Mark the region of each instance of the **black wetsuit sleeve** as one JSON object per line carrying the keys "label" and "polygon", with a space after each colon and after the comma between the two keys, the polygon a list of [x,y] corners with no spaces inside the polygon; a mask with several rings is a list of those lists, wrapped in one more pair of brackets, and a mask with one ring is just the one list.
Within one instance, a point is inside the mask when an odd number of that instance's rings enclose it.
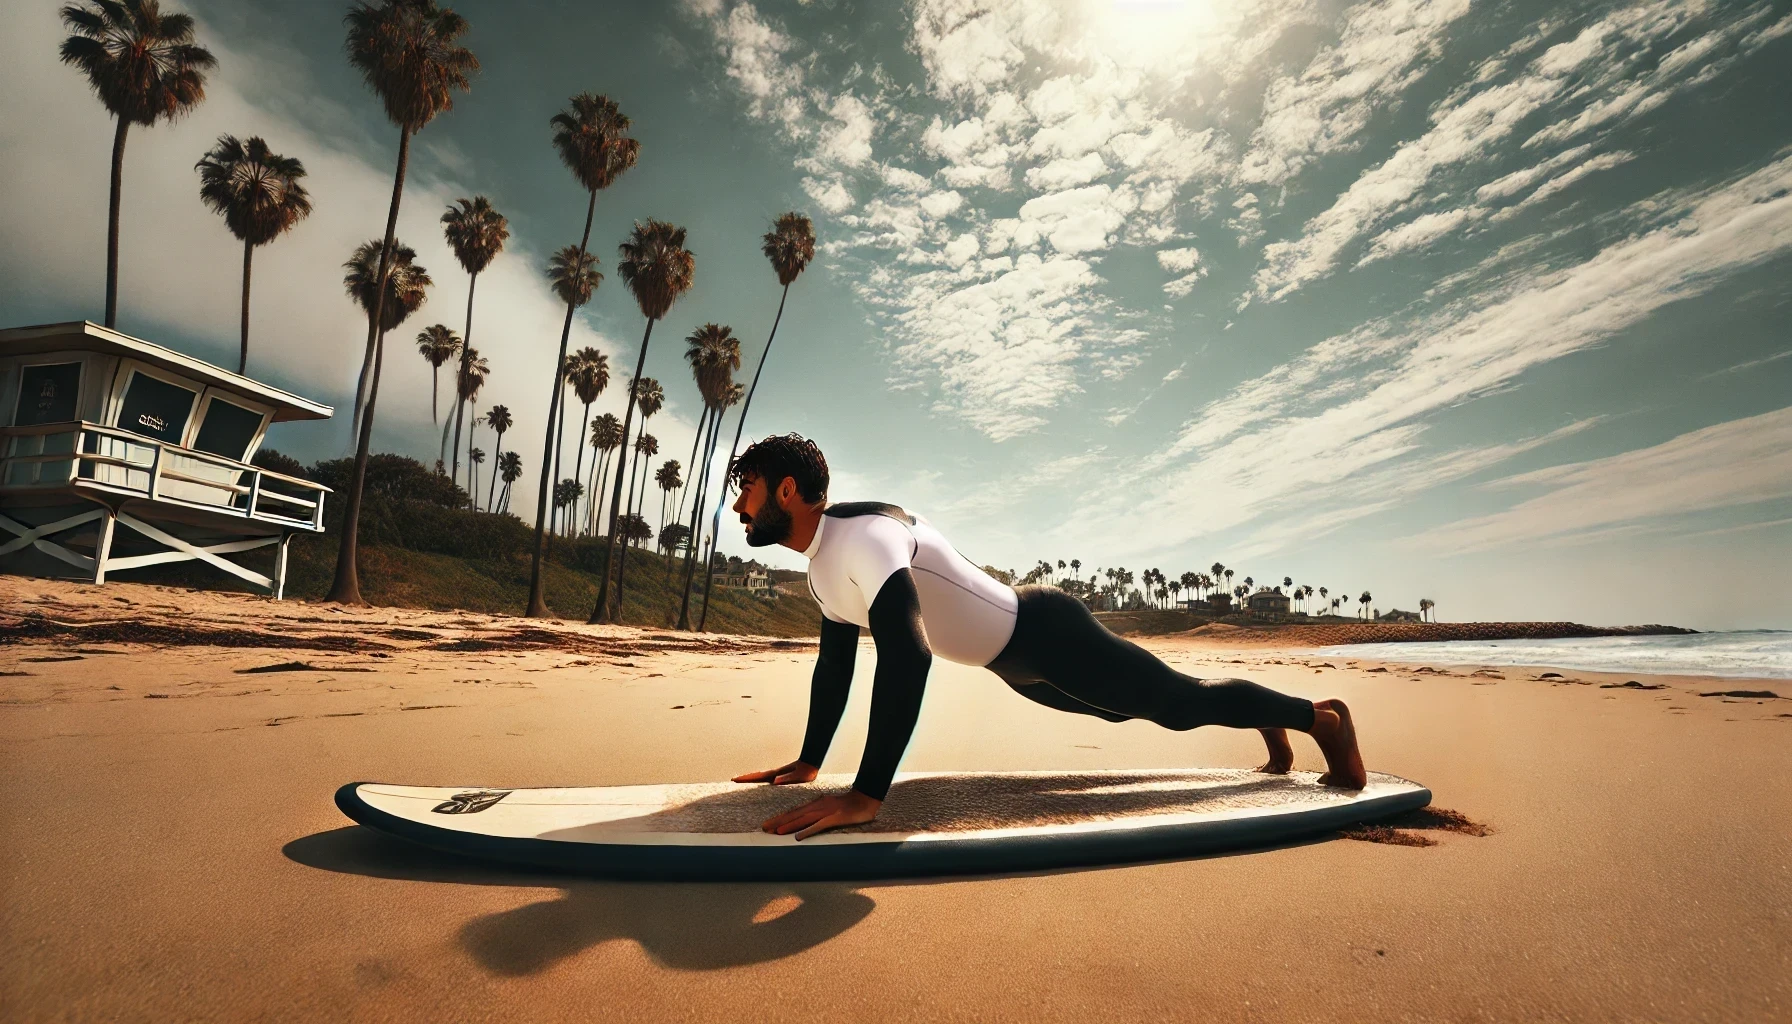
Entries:
{"label": "black wetsuit sleeve", "polygon": [[867,742],[853,790],[883,801],[917,722],[932,656],[923,627],[918,594],[911,571],[906,566],[886,578],[869,610],[869,622],[877,654]]}
{"label": "black wetsuit sleeve", "polygon": [[823,616],[818,657],[813,674],[807,725],[800,758],[803,763],[819,768],[828,751],[847,702],[856,659],[859,631],[858,625],[834,621]]}

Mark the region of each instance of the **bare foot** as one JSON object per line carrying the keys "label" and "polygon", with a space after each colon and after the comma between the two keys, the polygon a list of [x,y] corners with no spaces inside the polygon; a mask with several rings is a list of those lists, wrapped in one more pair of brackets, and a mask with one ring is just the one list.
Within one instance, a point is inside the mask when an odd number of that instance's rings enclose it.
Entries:
{"label": "bare foot", "polygon": [[1341,700],[1329,699],[1315,702],[1315,718],[1311,734],[1323,753],[1329,770],[1318,779],[1320,784],[1349,789],[1362,789],[1366,784],[1366,774],[1349,710]]}
{"label": "bare foot", "polygon": [[1268,761],[1256,770],[1260,772],[1270,774],[1285,774],[1291,769],[1293,761],[1293,751],[1285,730],[1281,729],[1261,729],[1260,732],[1266,744],[1268,752]]}

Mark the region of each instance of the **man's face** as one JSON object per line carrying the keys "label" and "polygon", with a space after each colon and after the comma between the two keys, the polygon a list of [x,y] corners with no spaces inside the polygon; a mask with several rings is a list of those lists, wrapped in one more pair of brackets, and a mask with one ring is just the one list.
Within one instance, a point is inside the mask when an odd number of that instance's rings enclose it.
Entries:
{"label": "man's face", "polygon": [[[793,525],[793,519],[769,490],[763,478],[757,475],[747,475],[743,480],[741,493],[732,507],[746,526],[746,539],[749,546],[760,547],[778,544],[789,538]],[[795,482],[786,477],[781,483],[781,489],[794,491]]]}

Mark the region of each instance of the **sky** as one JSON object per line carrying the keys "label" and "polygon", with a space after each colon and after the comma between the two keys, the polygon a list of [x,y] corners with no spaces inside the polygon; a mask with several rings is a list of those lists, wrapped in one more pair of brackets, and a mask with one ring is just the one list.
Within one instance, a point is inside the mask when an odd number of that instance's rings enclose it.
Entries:
{"label": "sky", "polygon": [[[1238,0],[681,0],[660,4],[458,3],[481,73],[414,141],[398,231],[436,281],[427,305],[391,338],[374,447],[434,460],[430,370],[408,338],[436,321],[462,330],[468,286],[436,223],[453,198],[484,194],[510,220],[512,239],[478,284],[472,340],[493,368],[479,405],[507,404],[526,469],[512,506],[530,517],[563,309],[544,283],[546,255],[578,238],[586,198],[551,148],[548,121],[578,91],[605,93],[633,120],[640,162],[599,197],[592,241],[608,279],[575,319],[571,343],[609,353],[613,384],[591,411],[620,413],[646,323],[614,273],[615,245],[646,216],[687,227],[696,283],[655,330],[645,364],[668,398],[647,429],[687,470],[699,405],[681,339],[711,321],[743,338],[744,379],[759,362],[780,296],[758,238],[786,209],[814,218],[819,256],[794,286],[745,430],[811,436],[829,457],[833,500],[887,500],[926,514],[973,561],[1025,571],[1041,559],[1178,574],[1222,562],[1243,576],[1374,595],[1378,609],[1435,601],[1439,618],[1662,622],[1712,629],[1792,627],[1792,105],[1792,0],[1561,2]],[[119,329],[230,366],[236,352],[240,247],[200,201],[194,164],[219,134],[258,135],[307,166],[315,213],[256,255],[250,375],[348,410],[366,325],[341,288],[341,262],[384,227],[399,134],[343,56],[342,5],[189,1],[201,42],[220,57],[202,105],[176,124],[132,129],[124,167]],[[56,3],[19,2],[1,8],[0,325],[102,317],[110,122],[78,73],[57,61]],[[309,462],[351,451],[347,415],[320,424],[277,424],[266,443]],[[725,513],[722,550],[801,569],[797,552],[748,548]]]}

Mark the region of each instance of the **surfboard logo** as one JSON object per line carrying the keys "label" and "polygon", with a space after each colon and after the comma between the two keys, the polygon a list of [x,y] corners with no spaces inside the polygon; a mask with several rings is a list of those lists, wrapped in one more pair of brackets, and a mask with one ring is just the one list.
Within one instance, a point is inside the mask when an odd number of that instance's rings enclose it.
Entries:
{"label": "surfboard logo", "polygon": [[512,791],[472,791],[455,794],[446,801],[432,808],[435,813],[452,814],[463,814],[480,812],[494,805],[508,795]]}

